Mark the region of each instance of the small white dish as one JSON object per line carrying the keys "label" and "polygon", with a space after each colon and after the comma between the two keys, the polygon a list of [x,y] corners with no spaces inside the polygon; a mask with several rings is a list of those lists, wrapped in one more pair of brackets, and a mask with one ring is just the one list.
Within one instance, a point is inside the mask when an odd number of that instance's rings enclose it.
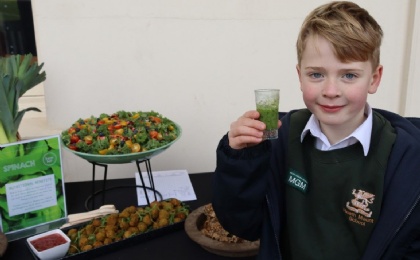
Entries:
{"label": "small white dish", "polygon": [[[65,256],[69,248],[70,244],[70,240],[68,236],[62,231],[59,229],[56,229],[40,234],[27,238],[27,242],[29,246],[33,252],[39,259],[44,260],[48,260],[57,259],[61,258]],[[46,237],[53,234],[57,234],[61,236],[66,242],[62,244],[40,251],[38,251],[32,243],[36,240],[42,238]]]}

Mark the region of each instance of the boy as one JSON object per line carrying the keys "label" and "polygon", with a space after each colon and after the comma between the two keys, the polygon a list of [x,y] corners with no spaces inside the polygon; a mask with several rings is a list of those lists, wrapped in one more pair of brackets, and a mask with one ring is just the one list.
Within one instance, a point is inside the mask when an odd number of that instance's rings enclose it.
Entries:
{"label": "boy", "polygon": [[332,2],[319,7],[309,14],[302,26],[297,42],[298,63],[297,68],[303,99],[307,108],[288,112],[279,122],[279,138],[271,141],[262,141],[262,131],[266,126],[258,120],[258,111],[249,111],[230,125],[230,132],[220,141],[217,151],[217,164],[213,188],[213,206],[220,222],[229,232],[249,240],[261,239],[258,259],[420,259],[420,123],[417,119],[405,118],[390,112],[371,108],[367,102],[367,95],[375,93],[380,83],[383,69],[380,64],[379,53],[382,36],[381,28],[368,12],[352,2]]}

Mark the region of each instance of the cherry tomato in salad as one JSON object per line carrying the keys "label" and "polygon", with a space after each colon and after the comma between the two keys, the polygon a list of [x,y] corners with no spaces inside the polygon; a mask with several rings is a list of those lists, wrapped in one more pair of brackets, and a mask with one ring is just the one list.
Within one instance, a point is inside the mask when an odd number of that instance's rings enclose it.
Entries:
{"label": "cherry tomato in salad", "polygon": [[157,139],[158,133],[157,131],[153,130],[149,132],[150,137],[153,139]]}
{"label": "cherry tomato in salad", "polygon": [[68,130],[68,134],[71,135],[75,133],[76,133],[76,128],[74,127],[70,127]]}
{"label": "cherry tomato in salad", "polygon": [[124,131],[125,130],[121,128],[116,130],[113,132],[117,135],[123,135]]}
{"label": "cherry tomato in salad", "polygon": [[72,134],[70,138],[70,142],[73,143],[77,143],[80,139],[80,137],[76,134]]}
{"label": "cherry tomato in salad", "polygon": [[99,135],[97,136],[97,140],[104,140],[106,137],[107,136]]}
{"label": "cherry tomato in salad", "polygon": [[113,137],[115,138],[111,138],[109,141],[110,144],[116,146],[114,145],[118,144],[118,142],[119,142],[117,138]]}
{"label": "cherry tomato in salad", "polygon": [[93,137],[90,135],[84,137],[84,142],[89,145],[93,143]]}
{"label": "cherry tomato in salad", "polygon": [[132,144],[131,150],[133,153],[140,152],[141,148],[140,144],[139,143],[136,143]]}
{"label": "cherry tomato in salad", "polygon": [[159,117],[151,116],[150,115],[149,120],[150,120],[155,123],[157,124],[161,123],[161,119]]}
{"label": "cherry tomato in salad", "polygon": [[133,144],[131,140],[126,140],[125,143],[127,146],[127,147],[132,148]]}
{"label": "cherry tomato in salad", "polygon": [[71,144],[67,147],[70,149],[76,151],[78,150],[75,144]]}
{"label": "cherry tomato in salad", "polygon": [[106,117],[101,120],[103,120],[105,124],[110,125],[108,124],[113,124],[114,121],[113,120]]}

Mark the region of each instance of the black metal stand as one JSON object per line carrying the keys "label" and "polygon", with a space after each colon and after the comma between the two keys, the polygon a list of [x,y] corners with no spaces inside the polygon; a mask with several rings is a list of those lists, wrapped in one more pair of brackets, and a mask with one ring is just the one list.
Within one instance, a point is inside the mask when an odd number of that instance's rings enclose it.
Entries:
{"label": "black metal stand", "polygon": [[157,200],[153,177],[150,163],[150,159],[145,159],[145,160],[138,161],[140,160],[136,160],[136,164],[138,171],[139,176],[142,183],[143,188],[146,198],[147,204],[150,204],[146,188],[142,174],[140,167],[140,163],[144,162],[146,167],[146,169],[148,176],[151,190],[154,192],[154,199]]}
{"label": "black metal stand", "polygon": [[[91,209],[95,208],[94,207],[94,198],[93,194],[95,193],[95,180],[96,166],[99,166],[104,167],[104,176],[103,181],[102,190],[105,190],[106,189],[106,185],[107,175],[108,166],[107,164],[103,164],[92,162],[91,162],[93,167],[92,170],[92,202]],[[104,199],[105,201],[104,193],[102,196],[102,204],[104,204]]]}
{"label": "black metal stand", "polygon": [[[122,187],[115,187],[108,189],[106,188],[107,178],[108,165],[106,164],[89,161],[92,165],[92,195],[87,198],[85,202],[85,206],[87,210],[93,210],[95,203],[95,196],[102,193],[102,204],[105,204],[105,191],[112,189],[119,188],[127,188],[126,186]],[[157,200],[157,193],[162,200],[162,196],[155,188],[152,171],[150,161],[150,159],[145,159],[141,160],[137,160],[135,161],[137,168],[138,172],[142,185],[136,185],[132,187],[143,188],[148,206],[150,203],[149,197],[147,191],[148,190],[153,191],[154,196],[154,200]],[[96,192],[95,184],[96,166],[103,167],[104,169],[104,176],[103,180],[102,189]],[[150,187],[146,186],[141,170],[140,165],[141,163],[145,163],[147,174],[149,181]],[[91,199],[91,208],[89,209],[87,204]]]}

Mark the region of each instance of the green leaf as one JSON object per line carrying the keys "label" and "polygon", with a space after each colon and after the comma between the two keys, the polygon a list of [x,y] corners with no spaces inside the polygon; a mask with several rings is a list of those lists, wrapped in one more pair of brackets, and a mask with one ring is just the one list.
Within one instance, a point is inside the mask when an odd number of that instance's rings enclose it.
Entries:
{"label": "green leaf", "polygon": [[62,195],[58,197],[57,201],[58,205],[63,213],[64,212],[66,211],[65,207],[65,203],[64,196]]}
{"label": "green leaf", "polygon": [[59,165],[58,165],[51,166],[52,169],[55,176],[56,182],[60,182],[60,181],[62,178],[61,166]]}
{"label": "green leaf", "polygon": [[25,92],[37,85],[46,79],[46,72],[41,72],[43,64],[39,65],[35,62],[32,63],[33,58],[32,54],[27,54],[22,57],[19,55],[14,55],[0,58],[0,121],[2,125],[3,131],[0,132],[0,143],[6,143],[6,135],[9,143],[15,142],[18,129],[24,115],[28,111],[40,111],[39,109],[31,107],[19,111],[19,98],[23,96]]}
{"label": "green leaf", "polygon": [[59,205],[54,205],[56,206],[53,206],[40,210],[37,211],[38,217],[41,217],[43,221],[47,222],[52,221],[64,216],[64,215]]}
{"label": "green leaf", "polygon": [[43,156],[48,150],[49,148],[45,140],[37,140],[39,141],[34,141],[23,144],[25,149],[25,154],[34,156],[35,158],[39,158]]}
{"label": "green leaf", "polygon": [[57,138],[48,138],[50,139],[46,139],[47,143],[50,148],[55,150],[59,150],[60,146],[59,148],[59,139]]}
{"label": "green leaf", "polygon": [[[15,118],[14,119],[15,130],[16,129],[18,130],[20,124],[23,118],[24,114],[28,111],[32,111],[41,112],[41,110],[35,107],[30,107],[25,109],[24,109],[18,112]],[[17,135],[17,130],[16,133]]]}
{"label": "green leaf", "polygon": [[3,84],[4,80],[0,79],[0,120],[3,126],[3,127],[8,139],[10,140],[10,137],[17,133],[17,129],[15,129],[14,120],[12,112],[10,109],[9,105],[9,101],[7,97],[6,89]]}
{"label": "green leaf", "polygon": [[5,196],[0,196],[0,208],[4,210],[6,212],[8,212],[7,201]]}

